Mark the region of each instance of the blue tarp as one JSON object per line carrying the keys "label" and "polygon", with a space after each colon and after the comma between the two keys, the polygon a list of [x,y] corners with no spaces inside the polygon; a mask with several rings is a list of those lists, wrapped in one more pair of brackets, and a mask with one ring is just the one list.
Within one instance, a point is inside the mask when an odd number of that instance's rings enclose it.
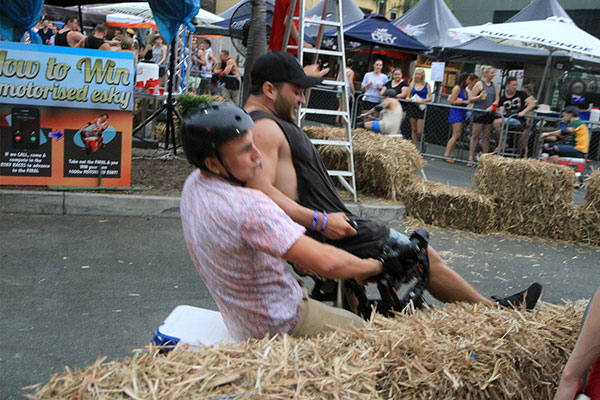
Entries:
{"label": "blue tarp", "polygon": [[[417,40],[403,32],[382,16],[377,14],[369,14],[363,19],[343,26],[344,38],[358,41],[385,48],[420,53],[431,49],[424,45]],[[326,37],[334,37],[338,34],[336,29],[328,30],[324,35]]]}
{"label": "blue tarp", "polygon": [[20,41],[26,31],[29,31],[31,43],[41,43],[40,36],[31,30],[40,19],[43,8],[43,0],[2,0],[0,8],[0,35],[4,40],[15,41]]}
{"label": "blue tarp", "polygon": [[194,33],[195,29],[191,22],[192,18],[196,16],[200,9],[200,0],[149,0],[148,2],[152,11],[154,19],[161,35],[164,37],[167,43],[171,43],[176,36],[182,24]]}

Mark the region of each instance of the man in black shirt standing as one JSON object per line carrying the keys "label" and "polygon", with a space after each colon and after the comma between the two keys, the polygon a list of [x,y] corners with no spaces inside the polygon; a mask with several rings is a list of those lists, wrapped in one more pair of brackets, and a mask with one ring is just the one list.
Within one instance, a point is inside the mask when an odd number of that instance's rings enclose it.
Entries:
{"label": "man in black shirt standing", "polygon": [[[525,128],[526,122],[525,116],[531,112],[535,108],[536,104],[535,98],[526,94],[525,92],[517,89],[518,85],[518,81],[516,77],[512,76],[507,78],[504,95],[500,97],[498,112],[500,117],[494,120],[493,125],[496,137],[499,138],[501,130],[503,118],[513,118],[520,122],[522,128]],[[527,153],[526,149],[527,139],[527,130],[524,130],[520,143],[520,149],[525,149],[525,156]]]}

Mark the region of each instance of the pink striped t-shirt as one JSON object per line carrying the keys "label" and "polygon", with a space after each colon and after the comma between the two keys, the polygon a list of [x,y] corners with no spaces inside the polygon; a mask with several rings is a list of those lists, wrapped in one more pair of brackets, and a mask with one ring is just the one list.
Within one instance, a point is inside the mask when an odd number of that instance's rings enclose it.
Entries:
{"label": "pink striped t-shirt", "polygon": [[186,180],[181,197],[181,215],[185,241],[196,268],[216,302],[231,335],[240,341],[251,337],[262,338],[267,334],[292,333],[300,320],[302,291],[298,283],[285,267],[285,261],[281,258],[304,233],[305,229],[291,220],[270,198],[260,191],[232,185],[218,178],[200,174],[200,170],[194,170]]}

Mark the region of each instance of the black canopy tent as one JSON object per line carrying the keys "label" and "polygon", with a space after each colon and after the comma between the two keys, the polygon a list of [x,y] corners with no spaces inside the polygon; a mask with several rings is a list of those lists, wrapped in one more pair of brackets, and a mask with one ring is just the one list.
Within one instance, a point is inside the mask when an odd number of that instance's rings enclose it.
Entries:
{"label": "black canopy tent", "polygon": [[[82,12],[81,5],[97,4],[98,0],[44,0],[44,15],[51,16],[53,18],[63,18],[71,13],[75,13],[78,17],[81,26],[83,26],[84,16],[86,17],[85,21],[94,24],[105,22],[105,19],[99,20],[101,14],[88,11]],[[121,3],[124,1],[112,0],[102,0],[102,3]],[[57,16],[53,12],[61,12],[56,8],[62,8],[65,12]],[[140,2],[144,0],[129,0],[132,2]],[[47,6],[56,6],[48,9]],[[90,20],[87,19],[89,14]]]}
{"label": "black canopy tent", "polygon": [[105,14],[95,12],[88,10],[83,10],[79,7],[75,6],[65,7],[45,4],[43,8],[43,17],[53,20],[61,20],[67,17],[77,17],[83,24],[83,21],[90,25],[94,25],[105,22],[106,18]]}

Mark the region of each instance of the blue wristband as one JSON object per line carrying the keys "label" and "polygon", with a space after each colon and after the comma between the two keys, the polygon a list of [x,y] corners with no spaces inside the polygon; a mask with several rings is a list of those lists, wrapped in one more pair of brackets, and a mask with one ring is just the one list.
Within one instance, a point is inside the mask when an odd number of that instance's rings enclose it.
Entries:
{"label": "blue wristband", "polygon": [[314,210],[313,219],[312,224],[310,230],[315,230],[317,226],[318,216],[318,211],[316,210]]}
{"label": "blue wristband", "polygon": [[326,229],[327,223],[328,218],[326,213],[324,212],[322,213],[323,217],[323,220],[322,225],[319,232],[324,233]]}

